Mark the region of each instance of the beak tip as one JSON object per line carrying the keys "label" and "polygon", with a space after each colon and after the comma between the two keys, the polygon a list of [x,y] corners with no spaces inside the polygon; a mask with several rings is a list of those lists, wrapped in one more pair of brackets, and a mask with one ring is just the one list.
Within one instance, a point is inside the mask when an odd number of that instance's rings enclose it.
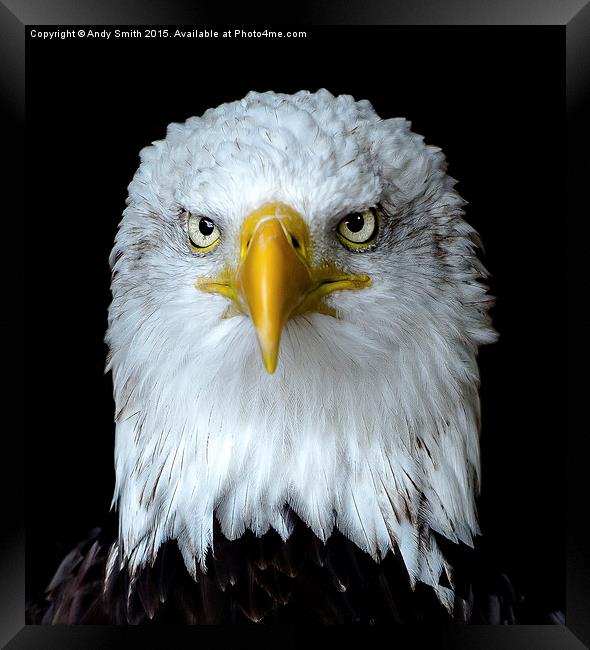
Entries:
{"label": "beak tip", "polygon": [[274,374],[278,364],[280,345],[280,330],[271,332],[266,331],[262,328],[257,328],[257,336],[263,364],[268,374]]}
{"label": "beak tip", "polygon": [[278,364],[278,355],[277,354],[273,355],[265,355],[263,360],[266,371],[270,374],[274,374]]}

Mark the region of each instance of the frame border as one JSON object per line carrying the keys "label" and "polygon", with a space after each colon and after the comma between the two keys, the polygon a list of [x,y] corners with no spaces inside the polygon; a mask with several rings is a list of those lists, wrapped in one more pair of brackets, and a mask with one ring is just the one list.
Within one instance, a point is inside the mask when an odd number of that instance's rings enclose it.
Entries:
{"label": "frame border", "polygon": [[[588,214],[585,186],[588,178],[588,116],[590,112],[590,3],[585,0],[515,0],[509,5],[498,1],[472,0],[468,9],[461,0],[448,0],[443,7],[421,0],[382,4],[376,0],[348,4],[337,11],[327,5],[302,7],[299,17],[290,24],[310,22],[317,24],[467,25],[556,25],[563,27],[566,76],[567,157],[568,283],[567,310],[568,365],[567,378],[567,525],[566,626],[449,626],[436,630],[398,630],[393,637],[410,641],[423,640],[435,647],[584,649],[590,647],[590,589],[589,544],[576,522],[588,508],[583,479],[587,474],[581,423],[587,423],[581,384],[573,379],[580,364],[576,342],[584,339],[579,315],[571,306],[584,295],[575,285],[583,276],[575,267],[587,252],[574,216]],[[123,6],[110,1],[92,7],[72,0],[0,0],[0,78],[5,119],[8,123],[9,175],[7,198],[16,204],[6,215],[18,215],[26,209],[24,197],[25,37],[27,25],[191,24],[214,23],[216,18],[202,7],[180,0],[173,0],[167,5],[131,0]],[[3,441],[3,457],[15,459],[5,477],[4,521],[7,525],[0,541],[0,641],[6,648],[104,648],[117,640],[135,645],[170,644],[170,628],[130,629],[114,626],[24,626],[24,525],[23,440],[17,435],[7,435]],[[5,304],[17,308],[15,332],[3,330],[5,340],[12,343],[5,348],[6,377],[17,378],[4,390],[5,412],[26,412],[18,386],[26,390],[23,357],[24,305],[22,287],[24,260],[14,246],[5,289]],[[315,631],[310,639],[301,628],[250,631],[222,628],[173,628],[176,647],[193,646],[197,637],[209,645],[251,642],[292,647],[305,641],[333,640],[337,630]],[[13,241],[22,241],[23,219],[7,219]],[[347,639],[366,643],[373,630],[346,630]],[[231,21],[242,23],[239,13]],[[248,12],[249,24],[255,16]],[[266,24],[275,17],[268,14]]]}

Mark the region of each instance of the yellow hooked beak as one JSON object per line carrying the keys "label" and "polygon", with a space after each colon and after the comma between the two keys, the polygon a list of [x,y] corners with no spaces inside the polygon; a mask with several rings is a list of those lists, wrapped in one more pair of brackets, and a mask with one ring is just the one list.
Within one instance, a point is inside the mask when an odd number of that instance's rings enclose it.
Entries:
{"label": "yellow hooked beak", "polygon": [[199,281],[196,286],[203,291],[219,293],[232,299],[238,310],[250,316],[256,331],[265,367],[269,373],[274,373],[278,362],[281,335],[287,319],[304,312],[313,311],[336,316],[336,312],[320,301],[325,295],[337,290],[362,288],[371,285],[369,276],[345,274],[329,263],[312,266],[309,259],[310,243],[308,228],[299,214],[284,204],[272,203],[264,206],[247,217],[243,224],[241,232],[240,260],[236,270],[226,270],[219,278],[206,278]]}

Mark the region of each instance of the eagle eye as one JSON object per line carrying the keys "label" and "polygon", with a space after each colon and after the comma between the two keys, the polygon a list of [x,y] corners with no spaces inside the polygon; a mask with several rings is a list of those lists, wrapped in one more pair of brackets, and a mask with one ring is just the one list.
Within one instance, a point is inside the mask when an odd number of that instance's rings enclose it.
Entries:
{"label": "eagle eye", "polygon": [[205,252],[215,247],[219,242],[221,237],[219,229],[210,218],[189,213],[188,218],[188,233],[190,242],[193,249],[199,252]]}
{"label": "eagle eye", "polygon": [[376,208],[370,208],[364,211],[349,214],[340,221],[337,227],[336,233],[340,241],[348,248],[352,250],[358,250],[365,249],[373,245],[376,241],[378,230],[378,222]]}

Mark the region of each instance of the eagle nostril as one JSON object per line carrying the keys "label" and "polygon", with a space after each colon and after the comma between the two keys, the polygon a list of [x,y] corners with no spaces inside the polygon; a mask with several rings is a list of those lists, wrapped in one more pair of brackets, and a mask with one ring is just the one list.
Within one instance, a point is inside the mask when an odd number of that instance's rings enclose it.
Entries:
{"label": "eagle nostril", "polygon": [[298,240],[292,235],[291,236],[291,240],[292,246],[296,249],[300,248],[300,245]]}

